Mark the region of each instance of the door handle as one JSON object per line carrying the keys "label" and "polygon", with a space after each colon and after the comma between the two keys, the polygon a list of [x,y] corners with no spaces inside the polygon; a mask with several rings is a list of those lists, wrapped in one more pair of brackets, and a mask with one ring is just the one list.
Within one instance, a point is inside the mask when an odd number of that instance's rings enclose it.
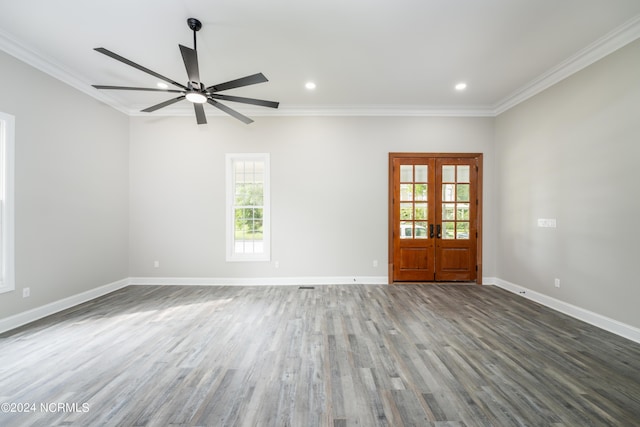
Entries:
{"label": "door handle", "polygon": [[437,238],[440,239],[441,237],[441,226],[439,223],[437,226]]}
{"label": "door handle", "polygon": [[434,225],[432,224],[429,225],[430,234],[430,238],[434,238]]}

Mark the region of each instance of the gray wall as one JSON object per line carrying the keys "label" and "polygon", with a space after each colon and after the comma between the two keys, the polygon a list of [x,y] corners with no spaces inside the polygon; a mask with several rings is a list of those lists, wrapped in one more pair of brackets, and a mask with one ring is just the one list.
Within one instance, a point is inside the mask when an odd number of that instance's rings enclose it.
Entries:
{"label": "gray wall", "polygon": [[[302,117],[259,117],[249,126],[228,117],[210,117],[208,126],[196,126],[194,118],[149,118],[135,117],[131,119],[130,195],[130,276],[226,278],[267,277],[387,276],[388,244],[388,152],[484,152],[485,176],[484,196],[485,212],[484,276],[494,275],[493,184],[493,118]],[[225,152],[269,152],[271,161],[272,262],[225,263]],[[160,262],[160,268],[152,267],[155,260]],[[373,268],[373,260],[378,260],[380,266]]]}
{"label": "gray wall", "polygon": [[[126,278],[128,274],[128,117],[0,51],[0,110],[15,116],[16,151],[15,208],[16,290],[0,295],[0,319]],[[22,298],[22,290],[25,286],[31,289],[31,298]]]}
{"label": "gray wall", "polygon": [[[623,48],[529,100],[502,114],[496,119],[497,187],[497,276],[505,280],[636,327],[640,327],[640,290],[638,275],[640,228],[637,223],[640,204],[638,161],[640,157],[640,40]],[[536,227],[536,218],[557,218],[557,229]],[[561,280],[560,288],[554,288],[554,277]]]}

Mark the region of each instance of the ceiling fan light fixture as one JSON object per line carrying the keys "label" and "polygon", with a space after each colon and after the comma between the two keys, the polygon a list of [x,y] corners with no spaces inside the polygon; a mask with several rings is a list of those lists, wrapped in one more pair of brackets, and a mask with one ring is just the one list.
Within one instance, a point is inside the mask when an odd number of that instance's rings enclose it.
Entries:
{"label": "ceiling fan light fixture", "polygon": [[207,102],[207,97],[203,94],[199,92],[188,92],[186,95],[186,99],[191,102],[193,103],[202,104]]}
{"label": "ceiling fan light fixture", "polygon": [[202,28],[201,22],[193,17],[187,20],[189,28],[193,31],[194,43],[194,49],[179,44],[179,48],[189,80],[186,85],[174,81],[102,47],[95,48],[94,50],[173,85],[181,89],[168,89],[168,85],[157,84],[157,88],[133,87],[106,85],[91,85],[97,89],[130,90],[179,93],[179,96],[149,107],[140,111],[149,113],[186,99],[193,104],[198,125],[207,123],[203,104],[207,103],[246,124],[253,123],[251,119],[224,104],[216,100],[223,100],[272,108],[278,108],[279,102],[221,94],[219,92],[269,81],[261,72],[207,87],[200,81],[198,59],[196,47],[196,32]]}

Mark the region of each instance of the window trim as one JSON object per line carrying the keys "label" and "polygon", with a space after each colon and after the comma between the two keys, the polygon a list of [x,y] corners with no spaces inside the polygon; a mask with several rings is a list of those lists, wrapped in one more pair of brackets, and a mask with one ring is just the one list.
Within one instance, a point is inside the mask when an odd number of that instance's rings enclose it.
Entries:
{"label": "window trim", "polygon": [[[227,153],[226,156],[226,222],[226,262],[239,262],[270,261],[270,248],[271,244],[270,233],[270,157],[269,153]],[[263,252],[258,254],[235,253],[234,249],[235,245],[235,239],[234,235],[235,225],[234,204],[233,206],[235,180],[233,172],[233,166],[236,161],[257,161],[255,160],[264,161],[263,214]]]}
{"label": "window trim", "polygon": [[14,172],[15,150],[15,116],[0,112],[0,197],[0,236],[0,293],[10,292],[15,290],[15,275],[14,216]]}

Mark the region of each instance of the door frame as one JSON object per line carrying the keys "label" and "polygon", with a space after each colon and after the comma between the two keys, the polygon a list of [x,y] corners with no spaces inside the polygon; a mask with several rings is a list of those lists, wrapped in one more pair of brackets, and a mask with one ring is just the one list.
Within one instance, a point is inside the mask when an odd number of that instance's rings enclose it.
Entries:
{"label": "door frame", "polygon": [[394,174],[393,167],[393,160],[399,158],[438,158],[451,157],[475,159],[477,163],[477,207],[476,211],[477,231],[478,234],[476,242],[476,264],[477,268],[476,283],[482,285],[482,253],[483,231],[482,221],[483,193],[483,153],[416,153],[390,152],[388,174],[389,178],[388,185],[389,194],[388,199],[388,284],[395,284],[408,283],[406,282],[394,282],[393,277],[394,256],[393,243],[393,235],[396,230],[393,221]]}

